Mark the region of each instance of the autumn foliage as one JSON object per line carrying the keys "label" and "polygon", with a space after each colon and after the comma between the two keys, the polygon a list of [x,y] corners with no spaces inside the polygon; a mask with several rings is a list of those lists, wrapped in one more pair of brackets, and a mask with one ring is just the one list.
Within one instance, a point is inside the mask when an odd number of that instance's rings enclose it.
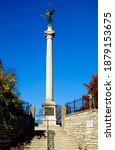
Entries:
{"label": "autumn foliage", "polygon": [[84,99],[85,103],[85,105],[81,108],[84,109],[88,109],[89,107],[89,98],[88,94],[92,94],[94,102],[94,106],[92,107],[97,108],[98,108],[98,73],[96,73],[96,74],[92,76],[92,80],[90,81],[89,85],[84,84],[88,91],[87,95],[83,95],[82,98]]}
{"label": "autumn foliage", "polygon": [[19,99],[18,94],[17,92],[16,94],[17,83],[14,72],[12,72],[8,73],[3,67],[1,60],[0,61],[0,129],[2,128],[7,129],[11,129],[13,128],[13,124],[16,120],[18,118],[18,114],[22,113],[23,112],[22,105],[22,101]]}

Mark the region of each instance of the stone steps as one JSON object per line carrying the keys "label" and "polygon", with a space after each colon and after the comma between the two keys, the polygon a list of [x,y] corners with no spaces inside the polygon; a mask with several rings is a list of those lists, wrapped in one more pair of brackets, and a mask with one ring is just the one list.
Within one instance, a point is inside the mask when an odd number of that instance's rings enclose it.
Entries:
{"label": "stone steps", "polygon": [[69,136],[64,133],[60,132],[61,133],[57,132],[54,138],[55,144],[55,150],[79,150],[78,147],[77,142],[76,142],[74,138],[73,140],[73,138]]}
{"label": "stone steps", "polygon": [[[61,127],[55,127],[57,128],[53,128],[54,134],[55,132],[54,139],[54,149],[52,148],[49,149],[52,150],[79,150],[76,140],[62,132],[61,131]],[[30,145],[25,146],[24,150],[47,150],[47,137],[45,137],[45,136],[39,139],[39,135],[37,136],[35,136],[32,140],[30,144]],[[46,136],[48,135],[46,134],[45,134]]]}

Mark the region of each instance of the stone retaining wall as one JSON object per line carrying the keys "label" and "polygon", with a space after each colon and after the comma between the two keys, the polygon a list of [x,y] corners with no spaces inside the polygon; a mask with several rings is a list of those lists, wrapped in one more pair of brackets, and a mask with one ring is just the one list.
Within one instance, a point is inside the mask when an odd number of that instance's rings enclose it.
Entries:
{"label": "stone retaining wall", "polygon": [[63,130],[65,133],[75,138],[79,146],[79,149],[82,150],[97,150],[98,148],[98,110],[96,109],[92,109],[90,110],[86,110],[78,112],[77,112],[73,114],[66,115],[63,121],[62,122],[63,125],[64,123]]}

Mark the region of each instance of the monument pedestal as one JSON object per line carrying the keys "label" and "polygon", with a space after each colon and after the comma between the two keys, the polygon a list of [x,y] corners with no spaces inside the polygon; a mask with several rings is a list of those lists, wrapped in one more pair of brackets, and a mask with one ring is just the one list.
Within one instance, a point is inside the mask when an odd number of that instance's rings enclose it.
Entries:
{"label": "monument pedestal", "polygon": [[56,126],[56,103],[55,102],[51,100],[47,100],[46,102],[41,105],[44,107],[43,112],[43,125],[46,126]]}

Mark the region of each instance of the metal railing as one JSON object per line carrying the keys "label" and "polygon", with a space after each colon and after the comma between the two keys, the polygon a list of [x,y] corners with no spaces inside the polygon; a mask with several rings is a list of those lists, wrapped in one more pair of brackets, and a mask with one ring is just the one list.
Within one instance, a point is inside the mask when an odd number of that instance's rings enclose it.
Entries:
{"label": "metal railing", "polygon": [[47,119],[47,150],[55,150],[54,140],[55,132],[54,131],[49,129],[49,121]]}
{"label": "metal railing", "polygon": [[75,98],[73,101],[69,102],[68,101],[66,105],[65,103],[66,109],[66,114],[71,114],[76,112],[82,110],[82,107],[84,107],[85,103],[84,99],[81,98],[76,100]]}
{"label": "metal railing", "polygon": [[30,106],[29,102],[22,101],[22,109],[24,110],[25,114],[31,115],[30,114],[30,108],[31,104]]}

